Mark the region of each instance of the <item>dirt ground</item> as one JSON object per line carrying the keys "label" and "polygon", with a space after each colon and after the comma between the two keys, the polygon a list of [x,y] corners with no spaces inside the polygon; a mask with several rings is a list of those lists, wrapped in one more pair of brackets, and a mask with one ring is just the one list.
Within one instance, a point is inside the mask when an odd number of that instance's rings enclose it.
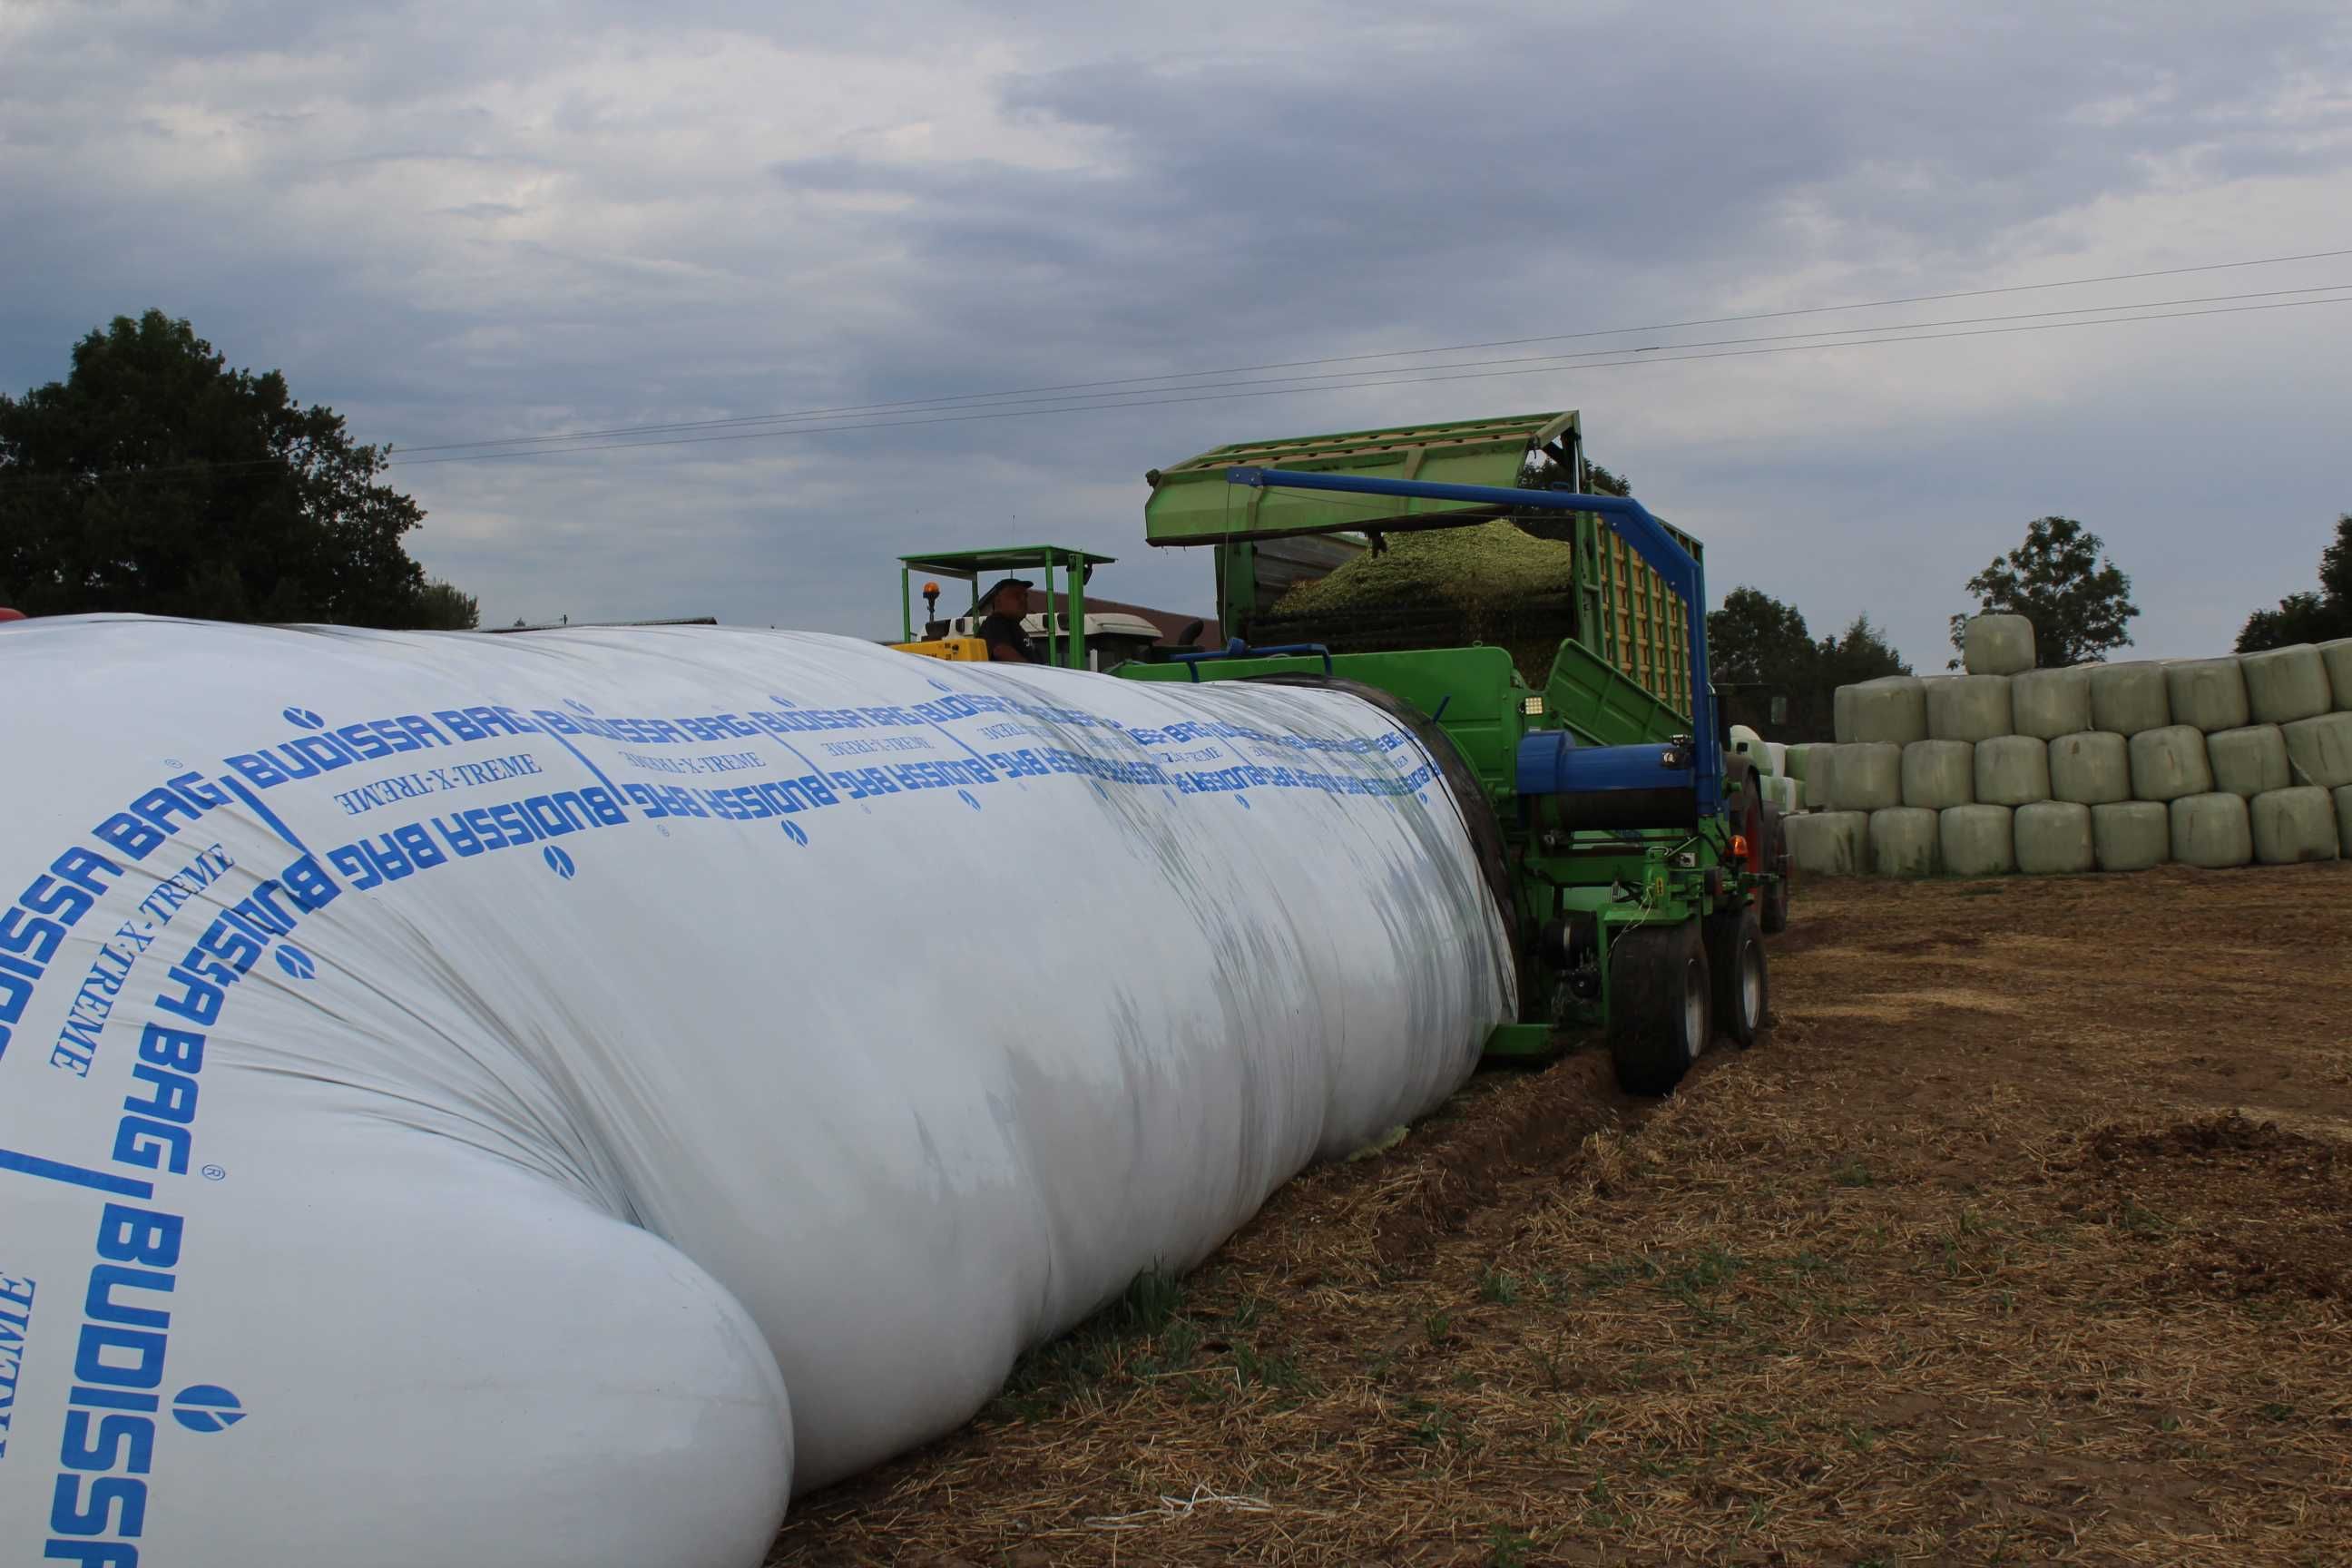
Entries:
{"label": "dirt ground", "polygon": [[1719,1047],[1670,1100],[1645,1106],[1618,1097],[1591,1051],[1538,1074],[1486,1074],[1390,1152],[1302,1176],[1203,1268],[1177,1285],[1153,1282],[1031,1362],[971,1427],[858,1480],[800,1500],[770,1560],[781,1564],[1314,1563],[2352,1563],[2352,865],[1975,883],[1812,882],[1771,951],[1775,1027],[1748,1053]]}

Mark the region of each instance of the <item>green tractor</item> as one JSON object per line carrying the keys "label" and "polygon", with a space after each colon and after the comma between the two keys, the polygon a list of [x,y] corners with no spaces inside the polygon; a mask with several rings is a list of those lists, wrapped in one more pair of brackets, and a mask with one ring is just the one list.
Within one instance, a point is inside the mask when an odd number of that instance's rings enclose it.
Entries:
{"label": "green tractor", "polygon": [[[1629,497],[1587,494],[1578,419],[1572,413],[1363,432],[1223,447],[1152,476],[1146,534],[1154,546],[1214,548],[1224,625],[1242,633],[1224,650],[1118,668],[1118,677],[1143,680],[1263,679],[1333,688],[1375,703],[1418,733],[1438,759],[1517,947],[1523,1018],[1496,1029],[1486,1052],[1503,1059],[1549,1057],[1559,1024],[1602,1029],[1624,1088],[1649,1095],[1670,1089],[1718,1033],[1745,1047],[1763,1026],[1769,995],[1764,937],[1786,927],[1790,880],[1780,821],[1754,758],[1728,749],[1707,675],[1702,549]],[[1274,543],[1326,534],[1371,538],[1500,521],[1572,545],[1575,580],[1514,628],[1513,646],[1453,646],[1442,605],[1317,627],[1268,599],[1261,561]],[[1531,632],[1557,637],[1538,685],[1521,668]],[[1250,647],[1251,632],[1280,646]]]}

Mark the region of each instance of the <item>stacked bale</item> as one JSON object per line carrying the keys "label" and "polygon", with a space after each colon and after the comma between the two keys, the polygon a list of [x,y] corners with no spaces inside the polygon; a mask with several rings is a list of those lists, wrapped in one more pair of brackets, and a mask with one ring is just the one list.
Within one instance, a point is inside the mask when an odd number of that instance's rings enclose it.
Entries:
{"label": "stacked bale", "polygon": [[1881,679],[1839,691],[1839,745],[1810,748],[1808,805],[1831,805],[1847,818],[1834,860],[1897,876],[2140,870],[2169,861],[2212,868],[2352,858],[2352,639],[2213,658],[2035,669],[2032,627],[2019,616],[1979,616],[1962,631],[1964,674]]}

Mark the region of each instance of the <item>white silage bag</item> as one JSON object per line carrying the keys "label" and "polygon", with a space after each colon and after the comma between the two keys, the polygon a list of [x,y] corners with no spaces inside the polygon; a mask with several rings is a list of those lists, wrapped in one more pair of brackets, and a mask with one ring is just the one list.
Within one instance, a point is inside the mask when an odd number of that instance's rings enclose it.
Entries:
{"label": "white silage bag", "polygon": [[2169,813],[2166,804],[2130,800],[2091,806],[2095,859],[2100,870],[2112,872],[2140,871],[2166,862],[2169,858]]}
{"label": "white silage bag", "polygon": [[2352,637],[2317,645],[2329,680],[2334,708],[2338,710],[2352,710]]}
{"label": "white silage bag", "polygon": [[2091,806],[2083,804],[2047,800],[2019,806],[2014,814],[2012,826],[2016,868],[2022,874],[2042,875],[2084,873],[2096,868]]}
{"label": "white silage bag", "polygon": [[2152,660],[2088,667],[2093,729],[2130,736],[2173,723],[2164,666]]}
{"label": "white silage bag", "polygon": [[2035,637],[2032,622],[2021,615],[1985,614],[1970,618],[1963,627],[1963,666],[1969,674],[2011,676],[2035,668],[2036,660]]}
{"label": "white silage bag", "polygon": [[1912,879],[1930,877],[1936,870],[1938,833],[1938,814],[1932,810],[1894,806],[1872,813],[1870,819],[1870,863],[1880,876]]}
{"label": "white silage bag", "polygon": [[1850,688],[1850,723],[1853,742],[1864,743],[1888,743],[1899,746],[1927,738],[1925,689],[1918,679],[1907,676],[1893,676],[1870,680]]}
{"label": "white silage bag", "polygon": [[2249,721],[2251,711],[2241,660],[2234,656],[2217,658],[2179,661],[2165,666],[2169,706],[2175,723],[2189,725],[2207,733],[2244,727]]}
{"label": "white silage bag", "polygon": [[2330,789],[2352,783],[2352,712],[2336,712],[2295,721],[2281,727],[2292,767],[2297,775],[2295,782]]}
{"label": "white silage bag", "polygon": [[995,1391],[1021,1350],[1072,1324],[1144,1269],[1197,1262],[1311,1158],[1344,1152],[1441,1102],[1514,1005],[1511,947],[1458,814],[1419,742],[1368,704],[1334,693],[1241,683],[1168,684],[916,658],[848,638],[694,627],[487,636],[250,627],[107,616],[0,626],[0,1310],[18,1363],[0,1470],[0,1561],[228,1568],[750,1568],[762,1560],[788,1496],[954,1427]]}
{"label": "white silage bag", "polygon": [[2140,800],[2167,802],[2211,791],[2213,783],[2204,734],[2193,725],[2180,724],[2141,732],[2128,738],[2133,795]]}
{"label": "white silage bag", "polygon": [[1933,739],[1978,742],[2012,732],[2011,679],[1998,675],[1969,675],[1946,678],[1927,685],[1927,698],[1929,734]]}
{"label": "white silage bag", "polygon": [[2121,734],[2093,731],[2063,736],[2049,742],[2048,754],[2052,795],[2058,800],[2092,805],[2126,801],[2133,795],[2126,740]]}
{"label": "white silage bag", "polygon": [[1903,803],[1908,806],[1936,810],[1974,803],[1974,747],[1970,742],[1930,740],[1914,742],[1903,749],[1901,778]]}
{"label": "white silage bag", "polygon": [[2256,723],[2281,724],[2328,712],[2332,705],[2329,675],[2319,649],[2308,644],[2238,656],[2247,690],[2251,715]]}
{"label": "white silage bag", "polygon": [[2225,868],[2246,866],[2253,857],[2248,805],[2245,798],[2232,794],[2205,793],[2179,797],[2169,802],[2172,858],[2179,863],[2207,868]]}
{"label": "white silage bag", "polygon": [[1980,804],[1949,808],[1939,813],[1939,860],[1946,874],[1958,877],[1979,877],[2008,874],[2015,868],[2012,832],[2012,807]]}
{"label": "white silage bag", "polygon": [[2288,787],[2292,781],[2284,736],[2276,725],[2264,723],[2212,734],[2205,739],[2214,790],[2248,797]]}
{"label": "white silage bag", "polygon": [[1870,814],[1852,811],[1818,811],[1790,819],[1784,826],[1784,842],[1793,868],[1800,875],[1841,876],[1866,874],[1870,868]]}
{"label": "white silage bag", "polygon": [[2340,836],[2330,792],[2315,786],[2301,786],[2277,790],[2255,796],[2249,804],[2250,827],[2255,858],[2264,864],[2288,864],[2337,859],[2340,848]]}
{"label": "white silage bag", "polygon": [[2012,727],[2016,734],[2047,740],[2093,729],[2089,674],[2080,668],[2032,670],[2011,679]]}
{"label": "white silage bag", "polygon": [[1831,808],[1837,811],[1869,812],[1902,805],[1901,747],[1887,743],[1858,742],[1838,747]]}
{"label": "white silage bag", "polygon": [[2014,806],[2047,800],[2052,794],[2048,743],[2032,736],[2012,735],[1995,738],[1977,744],[1973,752],[1975,797],[1978,803]]}

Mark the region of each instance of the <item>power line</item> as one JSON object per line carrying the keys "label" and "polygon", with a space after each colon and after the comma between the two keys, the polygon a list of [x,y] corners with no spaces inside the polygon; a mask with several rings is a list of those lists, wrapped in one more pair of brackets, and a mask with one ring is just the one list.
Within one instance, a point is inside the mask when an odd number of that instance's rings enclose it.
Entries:
{"label": "power line", "polygon": [[1145,397],[1125,402],[1087,402],[1044,407],[1003,408],[896,419],[688,437],[674,437],[520,451],[491,451],[393,460],[393,467],[550,457],[652,447],[739,442],[793,436],[854,432],[1283,395],[1317,391],[1338,391],[1550,374],[1568,369],[1593,370],[1927,341],[1990,336],[2352,303],[2352,293],[2325,299],[2287,300],[2090,320],[1976,328],[1964,331],[1919,332],[1853,341],[1719,349],[1696,353],[1655,353],[1572,366],[1547,364],[1533,368],[1470,370],[1464,374],[1403,375],[1328,387],[1242,384],[1254,389]]}
{"label": "power line", "polygon": [[[1466,361],[1408,367],[1415,373],[1517,364],[1568,365],[1573,362],[1682,350],[1860,335],[2133,310],[2150,311],[2185,306],[2333,292],[2352,289],[2352,282],[2298,288],[1933,321],[1581,351],[1570,353]],[[1379,371],[1350,371],[1315,375],[1198,384],[1191,386],[1021,398],[984,405],[992,409],[1049,403],[1064,409],[1150,405],[1133,401],[1161,392],[1192,392],[1288,385],[1306,390],[1319,383],[1339,391]],[[811,415],[624,427],[609,432],[615,437],[654,436],[714,427],[760,425],[786,426],[752,434],[787,434],[794,429],[863,428],[866,426],[840,424],[845,415]],[[585,449],[551,444],[591,440],[585,436],[526,437],[442,447],[402,448],[394,463],[455,460],[415,457],[419,452],[499,448],[499,455],[529,455],[526,448]],[[893,413],[954,412],[964,406],[953,398],[894,405]]]}
{"label": "power line", "polygon": [[[633,426],[505,439],[424,445],[401,448],[406,452],[436,452],[733,426],[833,416],[914,410],[919,407],[979,402],[1228,375],[1590,339],[1643,331],[1666,331],[1927,302],[1936,302],[2348,257],[2352,249],[2337,249],[2043,282],[1611,328],[1213,369],[790,411],[773,415]],[[1190,390],[1161,386],[1162,391]]]}

